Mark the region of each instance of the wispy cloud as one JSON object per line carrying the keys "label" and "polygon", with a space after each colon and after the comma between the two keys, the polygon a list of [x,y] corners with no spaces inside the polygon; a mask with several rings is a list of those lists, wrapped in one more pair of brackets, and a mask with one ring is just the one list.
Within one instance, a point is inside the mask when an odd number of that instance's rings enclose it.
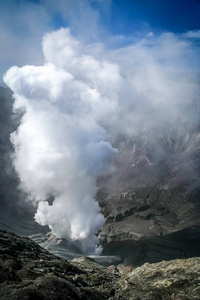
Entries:
{"label": "wispy cloud", "polygon": [[48,29],[47,25],[49,21],[49,17],[47,13],[43,8],[43,7],[35,3],[31,2],[9,0],[7,1],[0,1],[0,38],[1,42],[0,53],[0,64],[1,68],[0,73],[1,76],[10,66],[15,65],[21,66],[25,64],[39,64],[42,62],[43,58],[41,50],[41,40],[43,33]]}
{"label": "wispy cloud", "polygon": [[102,14],[109,16],[111,1],[101,0],[87,0],[83,1],[73,0],[43,0],[35,2],[33,1],[22,1],[9,0],[5,1],[0,1],[0,39],[1,43],[0,52],[0,83],[3,74],[7,69],[13,65],[21,66],[27,64],[41,64],[43,60],[43,57],[41,49],[41,41],[44,34],[50,31],[57,29],[61,26],[65,27],[70,26],[73,33],[81,39],[84,40],[100,40],[103,33],[103,26],[99,26]]}
{"label": "wispy cloud", "polygon": [[183,34],[183,37],[187,38],[196,39],[200,39],[200,30],[194,30],[192,31],[187,31],[187,32]]}

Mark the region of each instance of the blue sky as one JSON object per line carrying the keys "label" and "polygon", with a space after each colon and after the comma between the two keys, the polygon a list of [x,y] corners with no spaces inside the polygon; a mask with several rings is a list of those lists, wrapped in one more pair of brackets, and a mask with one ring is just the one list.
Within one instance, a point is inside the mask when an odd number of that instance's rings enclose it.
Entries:
{"label": "blue sky", "polygon": [[15,65],[21,66],[25,64],[41,64],[43,60],[41,41],[44,34],[62,27],[70,27],[72,34],[85,43],[102,42],[106,48],[118,48],[132,44],[150,34],[157,36],[165,32],[171,32],[180,36],[190,38],[195,47],[199,47],[200,35],[200,0],[105,0],[7,0],[5,1],[0,1],[0,38],[1,42],[0,53],[0,72],[1,76],[10,66]]}
{"label": "blue sky", "polygon": [[[200,28],[200,0],[126,0],[88,1],[87,0],[71,1],[62,1],[63,3],[62,7],[66,6],[66,10],[68,10],[70,6],[74,9],[74,16],[80,17],[79,12],[80,10],[78,6],[81,2],[90,4],[91,10],[97,13],[98,17],[99,25],[106,28],[106,30],[112,34],[132,34],[140,30],[143,31],[151,30],[160,31],[171,31],[177,33],[185,32],[187,30],[196,30]],[[61,16],[65,14],[64,9],[61,11],[57,11],[53,10],[51,13],[52,22],[50,22],[49,27],[59,28],[61,26],[66,26],[70,25],[70,21]],[[17,0],[21,4],[30,2],[36,5],[45,7],[45,1],[37,0],[23,1]],[[82,15],[80,19],[84,18]],[[67,4],[67,2],[71,4]]]}
{"label": "blue sky", "polygon": [[[171,31],[176,33],[180,33],[189,30],[199,29],[200,23],[199,19],[200,15],[200,1],[192,0],[191,1],[187,0],[143,0],[123,1],[117,0],[113,2],[113,7],[111,11],[112,19],[114,21],[112,31],[115,28],[122,31],[123,33],[127,32],[131,32],[132,30],[136,30]],[[121,23],[121,26],[116,24]]]}

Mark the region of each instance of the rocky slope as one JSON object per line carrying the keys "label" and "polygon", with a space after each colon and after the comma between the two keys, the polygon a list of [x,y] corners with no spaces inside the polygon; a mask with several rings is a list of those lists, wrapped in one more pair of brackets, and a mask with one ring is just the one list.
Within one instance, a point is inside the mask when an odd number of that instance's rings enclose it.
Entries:
{"label": "rocky slope", "polygon": [[169,299],[178,300],[199,299],[200,295],[199,276],[199,268],[200,258],[192,258],[183,260],[178,259],[171,261],[163,261],[159,263],[153,264],[149,264],[147,263],[141,267],[137,268],[128,274],[124,279],[121,278],[119,279],[116,293],[119,297],[113,299],[130,299],[134,300],[138,299],[155,300]]}
{"label": "rocky slope", "polygon": [[[135,190],[133,199],[104,199],[102,208],[107,217],[105,225],[99,235],[101,242],[104,246],[103,254],[108,255],[118,255],[130,261],[134,264],[140,265],[146,262],[156,262],[165,259],[171,259],[188,257],[200,255],[200,214],[199,189],[191,190],[182,188],[158,189],[143,188]],[[125,195],[131,197],[131,192]]]}
{"label": "rocky slope", "polygon": [[113,266],[106,268],[99,265],[92,259],[87,257],[75,259],[70,262],[63,260],[51,254],[29,239],[17,236],[0,230],[0,300],[16,300],[20,299],[35,300],[51,299],[74,300],[78,299],[87,300],[109,299],[115,300],[119,299],[124,300],[132,299],[133,300],[157,300],[178,299],[200,299],[200,258],[192,258],[183,260],[165,261],[155,264],[147,264],[132,270],[128,266],[123,268],[118,265],[118,270]]}
{"label": "rocky slope", "polygon": [[119,139],[116,145],[120,153],[113,162],[116,166],[116,170],[111,177],[99,178],[99,189],[97,197],[106,218],[104,226],[99,234],[100,242],[104,247],[103,254],[113,253],[127,259],[135,264],[140,265],[145,262],[156,262],[165,259],[180,258],[200,255],[200,176],[200,146],[199,115],[193,113],[193,120],[185,123],[179,122],[144,132],[141,133],[129,140]]}
{"label": "rocky slope", "polygon": [[81,260],[74,260],[71,264],[51,254],[32,241],[27,238],[18,237],[12,234],[0,231],[0,300],[7,299],[66,299],[107,299],[109,294],[112,290],[111,281],[118,277],[99,265],[91,259],[83,258],[83,262],[81,264]]}

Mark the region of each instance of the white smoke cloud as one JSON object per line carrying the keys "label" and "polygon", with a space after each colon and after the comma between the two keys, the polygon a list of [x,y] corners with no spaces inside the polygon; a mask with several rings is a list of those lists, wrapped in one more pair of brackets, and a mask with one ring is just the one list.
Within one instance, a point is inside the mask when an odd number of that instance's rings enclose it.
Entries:
{"label": "white smoke cloud", "polygon": [[[95,56],[94,49],[98,45],[85,45],[72,36],[69,29],[61,29],[43,36],[43,50],[45,58],[45,64],[41,66],[12,67],[4,76],[5,83],[14,91],[15,101],[14,109],[26,109],[18,130],[12,134],[11,139],[15,148],[15,156],[14,163],[21,180],[21,187],[29,193],[30,198],[39,202],[35,218],[40,225],[49,225],[50,229],[57,235],[72,241],[79,240],[83,251],[88,252],[94,251],[97,240],[96,234],[103,224],[104,219],[100,212],[98,204],[94,199],[97,190],[96,185],[96,177],[111,173],[113,169],[109,162],[117,152],[109,142],[108,137],[112,140],[118,133],[131,136],[138,131],[138,127],[149,128],[157,126],[168,120],[185,119],[180,108],[180,104],[189,102],[197,87],[192,83],[179,80],[181,74],[169,73],[169,67],[176,62],[178,67],[181,63],[181,70],[188,66],[184,63],[186,57],[192,52],[189,43],[181,41],[172,34],[164,34],[156,40],[152,35],[132,46],[125,48],[106,52],[101,44]],[[46,200],[51,194],[56,198],[50,206]]]}
{"label": "white smoke cloud", "polygon": [[[103,224],[104,219],[100,212],[98,204],[94,199],[97,190],[96,185],[96,177],[109,173],[113,170],[108,163],[113,154],[117,152],[106,140],[106,134],[96,121],[102,115],[106,105],[107,115],[113,109],[113,105],[96,90],[84,82],[76,79],[73,74],[68,72],[67,68],[54,61],[38,67],[34,66],[27,66],[20,68],[14,67],[9,70],[4,78],[5,82],[15,92],[15,109],[25,108],[25,112],[20,126],[17,131],[12,134],[11,139],[15,147],[15,167],[20,176],[22,187],[29,193],[31,198],[37,201],[45,200],[51,194],[56,195],[52,207],[46,202],[39,203],[37,212],[35,216],[36,221],[42,225],[48,225],[56,235],[69,239],[81,241],[83,251],[93,251],[97,241],[95,235]],[[49,35],[49,39],[54,39],[55,35],[60,35],[62,31]],[[66,29],[67,36],[71,38],[69,45],[73,51],[72,38]],[[63,48],[54,53],[56,57]],[[63,59],[66,59],[66,52],[64,51]]]}

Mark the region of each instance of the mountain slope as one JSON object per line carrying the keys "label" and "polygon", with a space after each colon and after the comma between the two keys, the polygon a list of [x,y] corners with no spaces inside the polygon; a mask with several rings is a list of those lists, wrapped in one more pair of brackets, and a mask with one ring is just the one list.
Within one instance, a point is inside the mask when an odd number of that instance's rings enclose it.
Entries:
{"label": "mountain slope", "polygon": [[[199,115],[194,112],[193,120],[183,124],[179,122],[148,130],[128,140],[122,139],[115,144],[120,153],[115,159],[116,171],[112,176],[100,179],[97,198],[106,217],[106,221],[102,230],[99,234],[100,241],[104,247],[103,253],[107,255],[111,253],[122,256],[135,264],[141,264],[147,261],[154,262],[166,259],[200,255],[200,250],[198,246],[200,242],[200,146]],[[127,246],[129,250],[124,250]]]}

